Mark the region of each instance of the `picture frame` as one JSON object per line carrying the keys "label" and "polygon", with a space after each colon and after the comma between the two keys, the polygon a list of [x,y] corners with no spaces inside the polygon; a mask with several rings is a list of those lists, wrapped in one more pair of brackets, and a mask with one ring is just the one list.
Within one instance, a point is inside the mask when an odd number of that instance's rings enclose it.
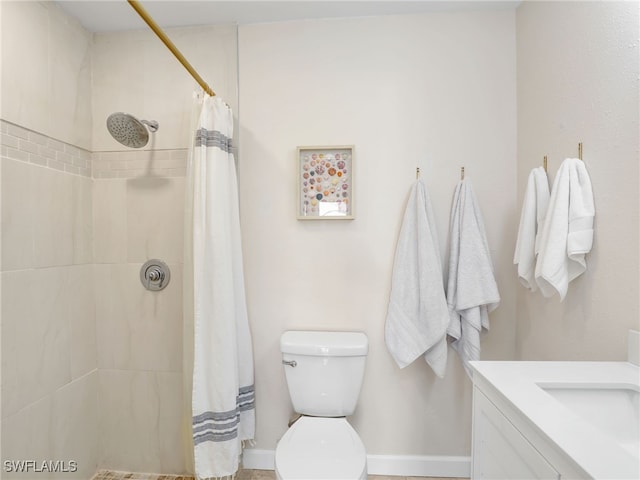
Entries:
{"label": "picture frame", "polygon": [[297,146],[297,173],[298,183],[297,216],[298,220],[350,220],[354,219],[354,145],[340,145],[338,146]]}

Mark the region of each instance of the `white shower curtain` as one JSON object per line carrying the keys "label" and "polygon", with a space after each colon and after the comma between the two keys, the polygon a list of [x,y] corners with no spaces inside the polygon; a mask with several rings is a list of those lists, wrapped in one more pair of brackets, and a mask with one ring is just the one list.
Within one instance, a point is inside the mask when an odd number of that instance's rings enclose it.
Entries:
{"label": "white shower curtain", "polygon": [[189,155],[185,231],[185,283],[184,287],[185,315],[185,395],[190,421],[186,430],[191,459],[195,461],[194,472],[199,479],[230,477],[237,471],[244,441],[253,439],[255,427],[255,413],[252,346],[246,307],[244,284],[235,160],[231,148],[233,132],[233,113],[220,98],[206,96],[198,104],[199,115],[194,133],[194,142]]}

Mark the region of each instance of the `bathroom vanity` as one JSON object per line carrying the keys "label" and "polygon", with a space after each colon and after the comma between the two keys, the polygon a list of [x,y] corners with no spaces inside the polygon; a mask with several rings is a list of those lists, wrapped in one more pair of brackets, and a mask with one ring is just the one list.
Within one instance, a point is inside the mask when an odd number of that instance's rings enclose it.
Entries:
{"label": "bathroom vanity", "polygon": [[472,479],[523,479],[640,479],[640,416],[640,367],[626,362],[487,362],[473,362],[473,418]]}

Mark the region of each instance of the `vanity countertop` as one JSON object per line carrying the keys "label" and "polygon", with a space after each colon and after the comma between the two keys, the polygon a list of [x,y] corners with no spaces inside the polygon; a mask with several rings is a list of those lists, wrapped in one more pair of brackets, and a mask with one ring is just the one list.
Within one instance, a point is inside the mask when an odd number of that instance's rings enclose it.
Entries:
{"label": "vanity countertop", "polygon": [[625,448],[612,437],[606,434],[568,408],[541,387],[551,385],[590,389],[611,389],[622,388],[640,392],[640,367],[627,362],[551,362],[537,361],[533,362],[477,361],[472,363],[475,384],[489,386],[513,407],[531,427],[555,446],[592,478],[607,479],[640,478],[640,453]]}

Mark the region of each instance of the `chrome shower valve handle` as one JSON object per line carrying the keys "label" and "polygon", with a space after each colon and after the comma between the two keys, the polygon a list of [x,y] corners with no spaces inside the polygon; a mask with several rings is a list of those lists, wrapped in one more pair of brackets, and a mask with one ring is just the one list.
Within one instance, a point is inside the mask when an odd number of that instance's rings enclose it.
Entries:
{"label": "chrome shower valve handle", "polygon": [[147,271],[147,289],[150,289],[152,283],[157,283],[158,288],[162,288],[162,284],[164,279],[164,275],[162,271],[154,267]]}
{"label": "chrome shower valve handle", "polygon": [[141,282],[145,288],[151,291],[158,291],[163,289],[168,285],[170,278],[170,270],[166,263],[157,259],[153,259],[146,262],[142,267],[140,271],[140,278]]}

